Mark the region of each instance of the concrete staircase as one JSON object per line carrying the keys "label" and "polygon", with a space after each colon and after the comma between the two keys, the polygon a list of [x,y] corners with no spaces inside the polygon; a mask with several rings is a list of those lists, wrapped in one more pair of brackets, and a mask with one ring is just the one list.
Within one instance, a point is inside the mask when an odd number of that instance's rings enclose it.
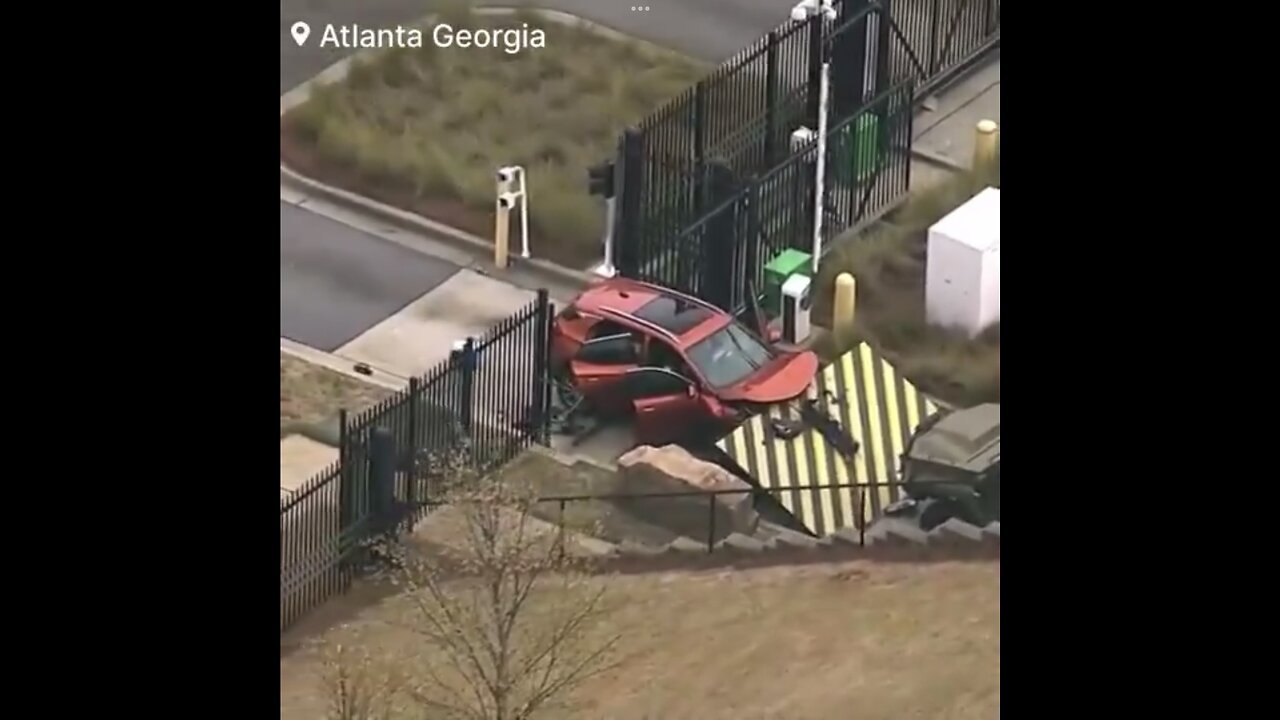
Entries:
{"label": "concrete staircase", "polygon": [[846,551],[876,548],[942,548],[964,550],[998,551],[1000,543],[1000,526],[997,522],[981,528],[953,519],[927,533],[912,524],[891,519],[884,519],[873,524],[863,536],[856,528],[846,528],[826,536],[818,538],[765,522],[753,535],[734,533],[713,544],[709,553],[707,544],[683,536],[662,545],[650,545],[626,541],[607,550],[598,547],[592,555],[618,557],[652,557],[666,555],[764,555],[797,551]]}

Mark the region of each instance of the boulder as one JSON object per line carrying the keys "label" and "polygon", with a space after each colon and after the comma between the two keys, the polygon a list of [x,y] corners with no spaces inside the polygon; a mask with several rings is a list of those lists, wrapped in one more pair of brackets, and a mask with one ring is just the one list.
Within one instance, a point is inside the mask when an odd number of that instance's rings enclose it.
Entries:
{"label": "boulder", "polygon": [[[751,494],[752,486],[718,465],[698,459],[679,446],[669,445],[664,447],[639,446],[618,459],[618,473],[621,480],[619,493],[631,495],[685,492],[695,490],[741,490],[745,492],[714,495],[697,495],[619,501],[619,506],[638,518],[701,542],[706,542],[709,533],[713,542],[724,538],[733,533],[753,534],[758,521]],[[714,511],[714,529],[710,526]]]}

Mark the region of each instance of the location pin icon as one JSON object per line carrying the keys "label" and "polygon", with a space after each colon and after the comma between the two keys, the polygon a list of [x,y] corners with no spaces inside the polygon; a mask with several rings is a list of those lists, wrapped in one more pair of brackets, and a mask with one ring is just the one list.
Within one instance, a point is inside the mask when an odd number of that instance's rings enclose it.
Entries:
{"label": "location pin icon", "polygon": [[309,25],[305,22],[299,21],[294,24],[291,28],[291,33],[297,44],[301,46],[304,44],[310,33]]}

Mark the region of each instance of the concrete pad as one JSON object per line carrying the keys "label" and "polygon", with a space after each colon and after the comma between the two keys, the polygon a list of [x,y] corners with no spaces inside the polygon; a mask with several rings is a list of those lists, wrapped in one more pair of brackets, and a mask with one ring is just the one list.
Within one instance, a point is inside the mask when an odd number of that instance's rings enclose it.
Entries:
{"label": "concrete pad", "polygon": [[551,449],[567,454],[584,457],[610,468],[616,467],[618,458],[635,446],[633,430],[630,423],[624,424],[613,424],[594,432],[577,445],[573,445],[573,436],[554,433],[551,437]]}
{"label": "concrete pad", "polygon": [[936,111],[923,114],[916,121],[914,147],[949,159],[967,167],[971,164],[977,123],[984,118],[1000,122],[1000,62],[997,60],[971,74],[939,97]]}
{"label": "concrete pad", "polygon": [[[461,270],[440,285],[337,350],[336,355],[385,369],[399,375],[420,377],[449,356],[453,343],[471,336],[478,338],[502,320],[512,315],[535,299],[535,293],[484,276],[469,270]],[[487,362],[482,356],[476,388],[484,387],[483,376],[486,370],[494,368],[498,363]],[[528,361],[532,362],[533,353],[531,348]],[[510,363],[503,363],[510,371]]]}
{"label": "concrete pad", "polygon": [[331,447],[302,436],[294,434],[286,437],[280,443],[281,484],[282,496],[285,491],[295,491],[309,480],[315,477],[338,460],[339,453],[337,448]]}

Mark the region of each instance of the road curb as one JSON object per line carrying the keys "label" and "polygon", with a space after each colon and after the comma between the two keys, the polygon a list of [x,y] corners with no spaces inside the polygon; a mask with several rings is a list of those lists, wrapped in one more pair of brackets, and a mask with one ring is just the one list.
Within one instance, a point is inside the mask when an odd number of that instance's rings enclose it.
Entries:
{"label": "road curb", "polygon": [[355,371],[356,362],[283,337],[281,337],[280,351],[300,360],[338,373],[366,383],[379,386],[392,391],[400,391],[408,386],[409,379],[384,370],[366,365],[372,371],[368,375]]}
{"label": "road curb", "polygon": [[[280,166],[282,183],[306,194],[317,196],[334,204],[364,213],[396,227],[449,243],[477,257],[486,269],[492,265],[493,245],[489,241],[459,229],[351,192],[325,184],[305,176],[290,168],[282,162]],[[542,276],[553,284],[568,285],[581,290],[594,278],[589,272],[571,269],[540,258],[524,258],[516,254],[509,257],[511,266]]]}

